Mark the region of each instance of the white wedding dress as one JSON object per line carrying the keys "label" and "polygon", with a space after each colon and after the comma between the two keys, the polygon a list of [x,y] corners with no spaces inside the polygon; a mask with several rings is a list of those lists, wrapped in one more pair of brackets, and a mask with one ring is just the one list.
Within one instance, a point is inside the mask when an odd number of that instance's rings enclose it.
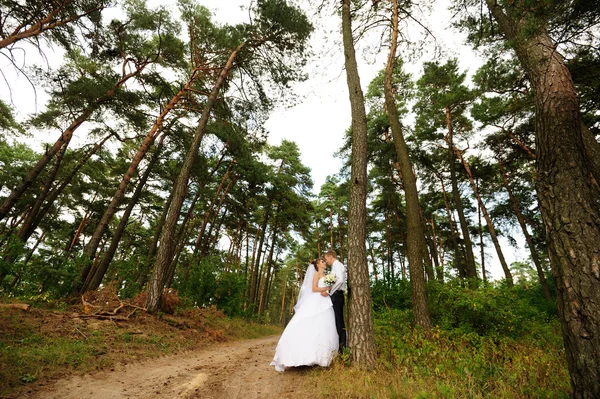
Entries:
{"label": "white wedding dress", "polygon": [[[334,311],[331,300],[328,296],[323,297],[320,292],[312,292],[312,288],[303,284],[294,315],[286,327],[278,343],[272,364],[278,372],[282,372],[288,367],[315,365],[327,367],[337,352],[339,344],[335,321]],[[318,287],[326,287],[323,276],[318,282]],[[308,272],[306,277],[310,277]]]}

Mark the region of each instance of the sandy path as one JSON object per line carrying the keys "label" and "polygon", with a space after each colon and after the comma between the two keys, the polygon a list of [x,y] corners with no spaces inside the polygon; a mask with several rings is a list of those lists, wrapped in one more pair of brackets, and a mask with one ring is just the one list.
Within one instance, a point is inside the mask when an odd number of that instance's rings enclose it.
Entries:
{"label": "sandy path", "polygon": [[163,398],[243,399],[290,398],[305,397],[307,393],[302,387],[305,374],[309,368],[292,369],[281,374],[276,372],[270,365],[279,336],[264,338],[226,343],[203,350],[165,357],[115,368],[114,370],[73,377],[54,383],[28,397],[38,399],[77,399],[142,398],[146,399]]}

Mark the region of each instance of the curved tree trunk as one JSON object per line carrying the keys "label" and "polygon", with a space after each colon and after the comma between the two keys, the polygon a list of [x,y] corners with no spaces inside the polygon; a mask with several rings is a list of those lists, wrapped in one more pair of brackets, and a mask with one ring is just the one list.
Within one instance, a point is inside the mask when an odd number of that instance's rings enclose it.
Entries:
{"label": "curved tree trunk", "polygon": [[90,273],[90,278],[86,279],[86,283],[82,288],[82,292],[96,290],[100,285],[117,250],[133,209],[138,202],[144,188],[152,170],[159,157],[163,142],[167,134],[163,134],[160,139],[155,151],[138,183],[132,196],[120,220],[118,227],[114,233],[109,246],[98,266],[94,271]]}
{"label": "curved tree trunk", "polygon": [[47,165],[64,145],[70,141],[75,131],[103,104],[111,100],[120,88],[131,78],[139,74],[147,64],[141,64],[139,68],[132,72],[123,76],[114,86],[92,104],[82,111],[80,115],[66,128],[53,146],[48,149],[37,163],[33,167],[20,185],[13,190],[0,207],[0,221],[4,218],[29,187],[30,187]]}
{"label": "curved tree trunk", "polygon": [[502,161],[499,161],[498,165],[502,176],[504,185],[509,195],[512,207],[524,235],[527,243],[530,250],[531,256],[537,271],[539,280],[545,297],[548,302],[552,302],[553,301],[548,284],[546,280],[545,274],[540,261],[531,236],[528,231],[522,214],[520,211],[518,203],[510,187],[509,183]]}
{"label": "curved tree trunk", "polygon": [[[425,284],[423,257],[426,252],[426,244],[421,217],[421,212],[418,195],[417,182],[409,156],[408,148],[405,141],[394,98],[393,73],[396,62],[396,57],[398,30],[398,0],[392,0],[393,10],[390,52],[385,70],[384,85],[385,101],[394,143],[398,158],[406,199],[407,253],[410,275],[412,306],[415,323],[429,330],[432,326],[427,299],[426,282]],[[430,266],[429,278],[434,279],[433,270]]]}
{"label": "curved tree trunk", "polygon": [[19,231],[18,236],[24,244],[31,235],[37,226],[35,225],[35,221],[42,206],[47,197],[61,166],[67,149],[70,142],[70,137],[57,154],[54,166],[35,203],[24,222]]}
{"label": "curved tree trunk", "polygon": [[478,202],[485,219],[488,228],[500,262],[505,275],[508,287],[513,287],[513,282],[512,275],[504,257],[494,226],[477,188],[469,165],[463,156],[462,152],[455,147],[453,148],[457,156],[462,163],[465,169],[469,182]]}
{"label": "curved tree trunk", "polygon": [[349,286],[352,291],[349,295],[349,318],[350,322],[349,339],[353,361],[358,365],[371,369],[376,366],[376,351],[375,347],[371,296],[365,244],[366,240],[366,198],[367,176],[367,126],[363,92],[361,88],[352,34],[351,7],[351,0],[342,0],[342,27],[346,74],[351,106],[352,122],[352,161],[350,185],[350,199],[348,233],[348,280]]}
{"label": "curved tree trunk", "polygon": [[173,199],[161,237],[161,242],[148,289],[146,308],[151,314],[158,311],[167,277],[170,273],[169,269],[173,256],[175,244],[174,240],[177,223],[187,191],[187,186],[190,175],[198,154],[198,150],[202,141],[211,112],[221,88],[229,75],[237,55],[247,43],[243,42],[231,53],[214,86],[208,98],[197,127],[193,141],[186,155],[184,163],[173,188]]}
{"label": "curved tree trunk", "polygon": [[114,134],[111,132],[91,149],[85,155],[78,163],[69,174],[69,175],[65,177],[58,187],[53,188],[49,193],[42,208],[40,209],[32,226],[32,231],[37,228],[45,216],[50,210],[58,197],[66,188],[81,169],[94,154],[100,150],[103,146]]}
{"label": "curved tree trunk", "polygon": [[448,134],[446,140],[449,147],[448,152],[451,178],[453,199],[454,205],[458,215],[463,237],[466,258],[466,262],[464,270],[466,278],[476,278],[477,274],[472,242],[469,231],[468,223],[465,216],[462,201],[458,187],[458,180],[457,180],[454,148],[453,139],[453,129],[452,114],[450,108],[446,106],[446,115]]}
{"label": "curved tree trunk", "polygon": [[599,398],[600,394],[600,247],[600,223],[599,194],[590,177],[593,168],[586,156],[578,97],[570,73],[552,40],[543,27],[532,33],[525,33],[525,28],[531,32],[529,20],[515,18],[524,15],[513,10],[521,1],[502,7],[493,0],[486,0],[491,12],[507,39],[511,41],[521,63],[528,75],[534,92],[536,112],[536,151],[537,161],[536,188],[543,221],[547,232],[549,256],[555,282],[558,308],[561,321],[568,365],[575,398]]}
{"label": "curved tree trunk", "polygon": [[84,259],[87,258],[80,275],[79,286],[80,293],[84,292],[84,286],[91,269],[90,260],[94,258],[101,240],[107,228],[125,195],[131,179],[135,173],[140,163],[152,145],[157,136],[162,131],[163,123],[170,111],[174,108],[196,79],[197,71],[194,71],[186,83],[175,95],[164,108],[145,137],[132,160],[117,189],[112,199],[84,250]]}

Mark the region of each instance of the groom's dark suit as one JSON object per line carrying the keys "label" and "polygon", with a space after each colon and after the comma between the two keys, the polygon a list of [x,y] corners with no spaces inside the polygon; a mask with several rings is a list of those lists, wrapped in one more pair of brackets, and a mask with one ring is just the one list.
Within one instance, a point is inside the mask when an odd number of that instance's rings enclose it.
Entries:
{"label": "groom's dark suit", "polygon": [[346,346],[346,331],[344,321],[344,311],[345,299],[344,295],[346,287],[346,273],[345,266],[336,259],[332,266],[332,273],[336,275],[336,283],[334,283],[330,291],[330,295],[332,302],[335,315],[336,328],[339,338],[339,350],[342,351]]}

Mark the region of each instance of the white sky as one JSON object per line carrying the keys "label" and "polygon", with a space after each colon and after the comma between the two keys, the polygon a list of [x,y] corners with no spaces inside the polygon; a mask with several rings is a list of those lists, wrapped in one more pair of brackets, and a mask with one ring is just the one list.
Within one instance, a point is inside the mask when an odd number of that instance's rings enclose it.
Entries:
{"label": "white sky", "polygon": [[[311,168],[314,185],[313,191],[317,194],[327,175],[333,175],[341,169],[342,161],[332,156],[341,147],[345,131],[351,123],[349,98],[344,69],[339,17],[334,15],[320,20],[315,24],[317,28],[312,40],[314,56],[308,66],[309,80],[295,85],[294,93],[302,101],[290,108],[277,107],[266,124],[271,144],[278,145],[283,138],[296,142],[300,148],[303,163]],[[438,42],[447,52],[449,57],[458,57],[463,70],[473,73],[481,63],[467,46],[461,44],[464,37],[450,28],[449,0],[436,1],[429,26],[435,35]],[[249,14],[241,8],[249,4],[251,0],[197,0],[212,11],[218,22],[231,24],[247,20]],[[376,73],[384,67],[386,53],[385,48],[379,56],[361,56],[359,60],[359,71],[364,91]],[[13,86],[12,100],[21,119],[34,110],[32,106],[33,90],[28,83],[23,82]],[[504,276],[491,243],[487,249],[486,264],[492,263],[491,271],[494,278]],[[504,239],[503,246],[508,263],[526,258],[525,251],[512,249]],[[406,69],[415,76],[419,76],[422,62],[433,59],[423,58],[414,63],[406,65]],[[12,83],[19,80],[6,65],[6,61],[0,61],[0,66]],[[47,52],[51,65],[62,61],[61,53]],[[0,98],[9,103],[11,99],[3,81]],[[174,0],[163,1],[151,0],[148,5],[154,7],[159,4],[174,4]],[[46,101],[46,94],[38,90],[38,107]],[[35,141],[49,141],[54,138],[36,136]],[[28,54],[28,64],[37,57]],[[172,11],[177,12],[174,5]],[[478,255],[479,250],[474,248]]]}

